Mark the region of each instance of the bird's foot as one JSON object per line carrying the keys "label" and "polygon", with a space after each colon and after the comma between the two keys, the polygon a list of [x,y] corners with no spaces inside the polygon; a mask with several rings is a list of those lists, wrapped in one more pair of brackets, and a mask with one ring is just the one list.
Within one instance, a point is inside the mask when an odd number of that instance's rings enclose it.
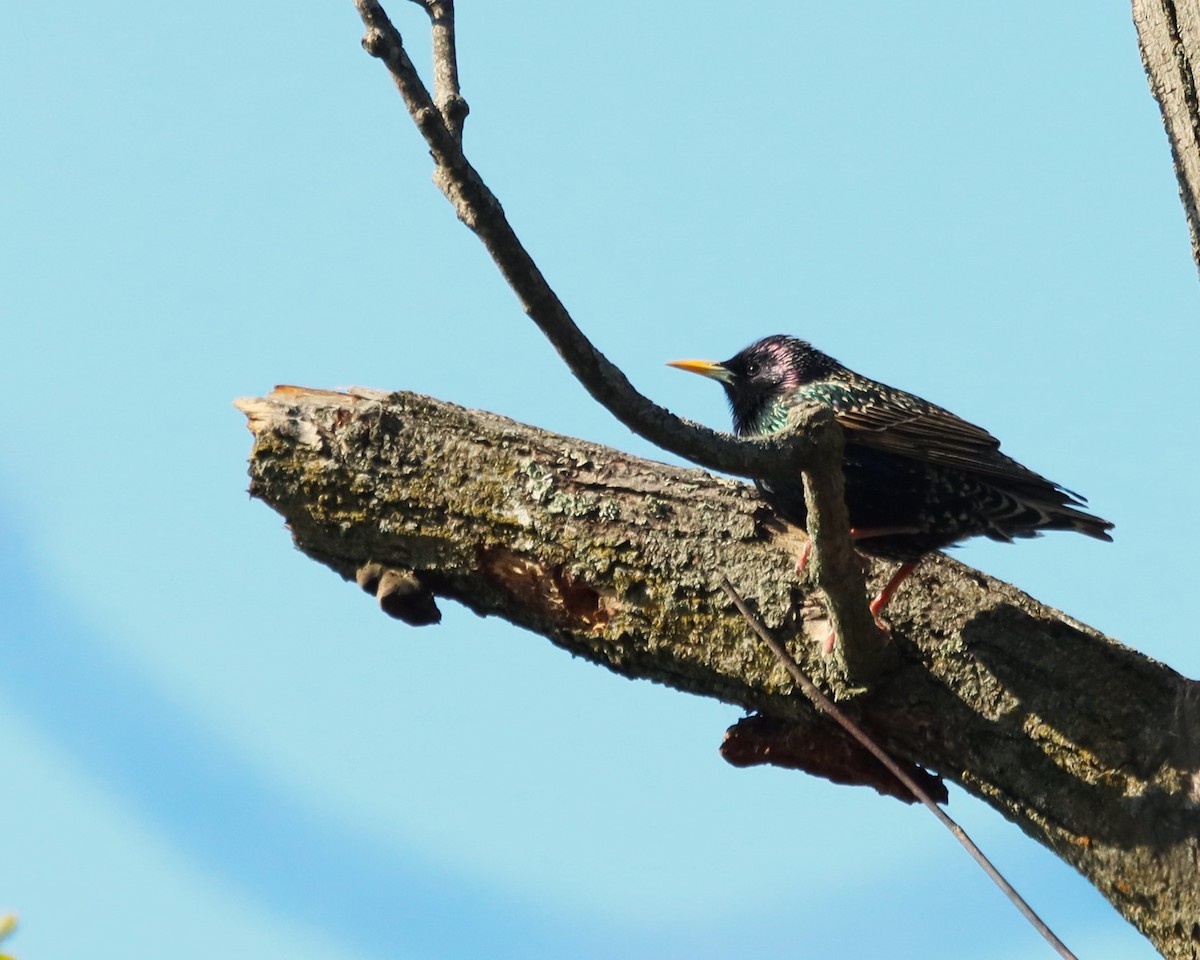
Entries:
{"label": "bird's foot", "polygon": [[821,651],[823,655],[827,656],[832,654],[837,641],[837,633],[835,628],[831,628],[822,643]]}
{"label": "bird's foot", "polygon": [[810,558],[812,550],[812,539],[806,539],[802,548],[798,553],[794,571],[794,575],[797,577],[801,576],[806,568]]}
{"label": "bird's foot", "polygon": [[871,601],[869,608],[879,628],[890,635],[892,629],[880,618],[883,610],[891,600],[901,583],[910,575],[917,565],[917,562],[904,562],[895,572],[876,598]]}
{"label": "bird's foot", "polygon": [[889,623],[882,618],[881,611],[891,597],[884,598],[882,593],[869,603],[869,609],[874,619],[875,624],[878,630],[890,639],[892,631]]}

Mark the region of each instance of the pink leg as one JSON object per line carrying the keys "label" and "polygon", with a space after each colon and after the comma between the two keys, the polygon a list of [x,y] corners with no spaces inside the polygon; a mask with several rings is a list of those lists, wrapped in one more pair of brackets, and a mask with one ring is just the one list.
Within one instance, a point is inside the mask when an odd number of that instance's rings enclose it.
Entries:
{"label": "pink leg", "polygon": [[[910,534],[919,532],[918,528],[900,527],[890,528],[850,528],[851,539],[855,541],[883,536]],[[798,555],[794,573],[798,576],[803,573],[811,557],[812,549],[812,539],[807,539]]]}
{"label": "pink leg", "polygon": [[828,634],[822,644],[822,654],[827,656],[832,654],[836,643],[837,635],[836,630],[831,628]]}
{"label": "pink leg", "polygon": [[876,598],[870,604],[870,610],[880,629],[890,633],[890,629],[881,618],[881,614],[894,595],[901,583],[910,575],[917,565],[917,562],[907,562],[902,564],[892,576]]}
{"label": "pink leg", "polygon": [[[917,566],[917,562],[909,562],[901,565],[889,580],[877,597],[872,600],[869,607],[878,629],[889,636],[891,632],[890,626],[882,619],[881,614],[894,595],[900,585]],[[833,652],[837,637],[836,630],[831,629],[822,644],[822,653],[827,656]]]}
{"label": "pink leg", "polygon": [[[889,625],[882,619],[881,614],[894,595],[899,586],[916,567],[918,562],[908,562],[902,564],[892,576],[877,597],[872,600],[869,608],[879,629],[890,636],[891,631]],[[892,528],[852,528],[850,532],[854,541],[883,536],[911,534],[920,532],[918,528],[902,527]],[[807,539],[797,558],[794,575],[799,576],[804,570],[811,556],[812,548],[812,541]],[[831,654],[836,643],[836,632],[832,628],[822,644],[822,652],[826,655]]]}
{"label": "pink leg", "polygon": [[810,558],[812,549],[812,543],[811,539],[806,539],[804,545],[798,555],[794,572],[795,576],[799,577],[805,569]]}
{"label": "pink leg", "polygon": [[860,528],[851,528],[850,533],[853,540],[859,540],[898,535],[910,535],[922,532],[919,527],[898,527]]}

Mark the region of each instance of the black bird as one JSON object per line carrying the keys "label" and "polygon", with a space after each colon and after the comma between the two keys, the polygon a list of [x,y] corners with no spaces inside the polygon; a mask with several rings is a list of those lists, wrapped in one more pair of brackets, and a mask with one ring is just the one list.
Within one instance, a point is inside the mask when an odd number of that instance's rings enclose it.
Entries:
{"label": "black bird", "polygon": [[[1113,524],[1078,509],[1086,505],[1085,499],[1035,473],[999,451],[1000,442],[988,432],[923,399],[857,374],[803,340],[777,335],[757,341],[723,363],[689,360],[671,362],[672,366],[718,380],[727,394],[737,436],[757,437],[784,429],[791,409],[810,402],[830,407],[845,432],[844,470],[847,507],[857,546],[862,552],[905,564],[871,607],[877,616],[899,583],[923,555],[980,535],[1003,541],[1036,536],[1044,530],[1073,530],[1108,542]],[[784,520],[804,528],[807,515],[800,476],[791,484],[756,482],[763,496]]]}

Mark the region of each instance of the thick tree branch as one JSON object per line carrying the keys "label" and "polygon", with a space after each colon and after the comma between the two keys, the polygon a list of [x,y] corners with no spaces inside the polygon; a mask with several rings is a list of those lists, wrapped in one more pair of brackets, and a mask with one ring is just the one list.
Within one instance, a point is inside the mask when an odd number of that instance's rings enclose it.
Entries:
{"label": "thick tree branch", "polygon": [[[850,691],[819,649],[829,625],[792,576],[798,534],[778,523],[750,488],[733,481],[643,461],[612,450],[410,394],[334,393],[282,388],[266,399],[241,401],[255,435],[251,491],[285,516],[299,548],[349,579],[369,564],[397,572],[409,589],[458,600],[480,614],[501,616],[622,675],[645,678],[743,706],[780,725],[802,725],[820,758],[845,749],[845,737],[814,711],[772,655],[752,638],[719,587],[723,573],[736,585],[810,676],[843,698]],[[1077,868],[1169,958],[1196,958],[1200,949],[1200,699],[1197,684],[1040,604],[1011,587],[939,555],[925,561],[889,607],[898,665],[877,688],[843,707],[900,763],[935,771],[981,798]],[[879,772],[855,774],[869,763],[852,755],[839,765],[842,778],[878,784]],[[803,759],[781,733],[776,747],[790,766]]]}

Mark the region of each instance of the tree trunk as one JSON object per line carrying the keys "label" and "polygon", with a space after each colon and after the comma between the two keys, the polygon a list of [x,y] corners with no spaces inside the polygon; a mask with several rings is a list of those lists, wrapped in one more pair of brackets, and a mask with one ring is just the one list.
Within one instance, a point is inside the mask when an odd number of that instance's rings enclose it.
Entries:
{"label": "tree trunk", "polygon": [[[413,394],[339,393],[280,387],[267,398],[238,401],[255,436],[250,491],[284,516],[301,551],[377,593],[388,612],[418,624],[437,620],[435,596],[455,599],[481,615],[498,615],[614,672],[734,703],[761,715],[732,727],[724,753],[734,763],[775,762],[912,798],[798,693],[781,665],[752,634],[718,586],[726,575],[809,673],[900,761],[960,783],[1078,869],[1169,958],[1200,958],[1200,691],[1197,684],[988,576],[938,554],[925,560],[888,608],[897,665],[868,695],[851,689],[820,652],[828,621],[793,568],[802,534],[779,523],[747,484],[661,464]],[[873,582],[888,574],[886,565],[875,566]]]}
{"label": "tree trunk", "polygon": [[1133,17],[1138,33],[1140,50],[1152,91],[1159,104],[1170,143],[1181,194],[1191,236],[1193,257],[1200,267],[1200,91],[1200,0],[1133,0]]}

